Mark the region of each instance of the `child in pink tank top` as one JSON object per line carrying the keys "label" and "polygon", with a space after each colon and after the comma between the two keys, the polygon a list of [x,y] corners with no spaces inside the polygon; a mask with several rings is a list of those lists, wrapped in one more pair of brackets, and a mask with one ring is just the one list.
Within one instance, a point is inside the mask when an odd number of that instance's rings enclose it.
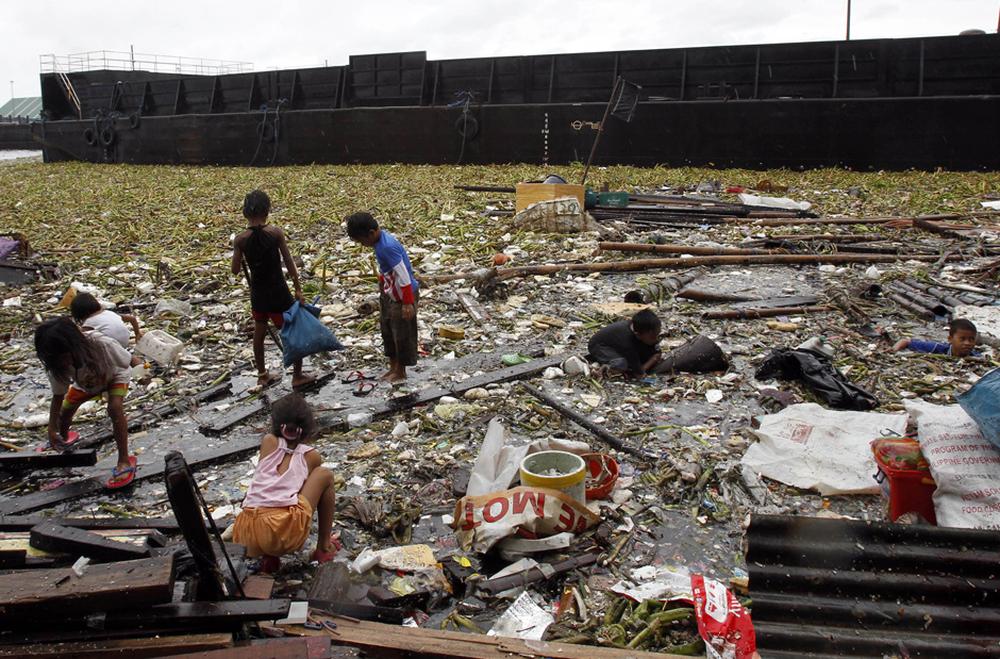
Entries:
{"label": "child in pink tank top", "polygon": [[275,572],[280,566],[280,556],[300,550],[308,538],[314,511],[318,512],[319,530],[317,546],[310,559],[322,563],[333,559],[335,551],[331,534],[335,502],[333,473],[321,466],[323,457],[308,443],[316,428],[312,411],[307,402],[298,394],[292,394],[277,401],[272,408],[272,431],[263,437],[257,466],[240,513],[234,524],[234,540],[246,546],[250,557],[262,556],[261,572]]}

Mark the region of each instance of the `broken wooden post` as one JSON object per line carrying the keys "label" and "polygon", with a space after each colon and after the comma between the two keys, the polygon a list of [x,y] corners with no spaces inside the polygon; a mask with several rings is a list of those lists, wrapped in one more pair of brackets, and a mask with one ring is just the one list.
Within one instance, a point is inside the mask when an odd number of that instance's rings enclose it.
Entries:
{"label": "broken wooden post", "polygon": [[49,522],[44,522],[31,529],[29,542],[30,546],[41,550],[87,557],[94,563],[100,563],[139,559],[148,557],[150,553],[148,548],[106,539],[100,535],[86,530],[62,526]]}
{"label": "broken wooden post", "polygon": [[588,419],[584,416],[545,393],[523,382],[521,386],[529,393],[557,411],[563,416],[584,428],[615,449],[624,452],[641,459],[646,459],[651,457],[641,451],[627,444],[622,440]]}
{"label": "broken wooden post", "polygon": [[829,312],[834,310],[832,306],[820,305],[818,306],[792,307],[760,308],[735,309],[706,312],[702,314],[702,319],[754,319],[787,315],[794,315]]}
{"label": "broken wooden post", "polygon": [[676,293],[675,297],[687,299],[702,302],[744,302],[756,300],[751,296],[715,292],[695,288],[690,286],[687,286]]}
{"label": "broken wooden post", "polygon": [[549,570],[544,570],[539,567],[534,567],[522,572],[503,577],[480,581],[476,587],[476,592],[492,596],[510,589],[547,579],[555,575],[562,574],[571,570],[595,564],[598,558],[598,553],[591,552],[552,563]]}
{"label": "broken wooden post", "polygon": [[194,481],[182,454],[173,450],[165,456],[164,478],[171,507],[195,563],[199,576],[197,580],[197,599],[216,601],[226,598],[225,583],[209,536],[195,489],[197,485]]}

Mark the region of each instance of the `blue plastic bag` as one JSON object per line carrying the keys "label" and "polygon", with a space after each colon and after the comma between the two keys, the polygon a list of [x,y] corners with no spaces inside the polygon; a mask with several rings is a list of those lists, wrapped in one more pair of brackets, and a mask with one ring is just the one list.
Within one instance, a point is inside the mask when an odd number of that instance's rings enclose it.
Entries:
{"label": "blue plastic bag", "polygon": [[301,358],[320,352],[345,348],[330,330],[318,319],[319,313],[319,308],[309,304],[301,304],[296,300],[291,307],[282,314],[284,322],[280,334],[283,346],[283,362],[286,368]]}
{"label": "blue plastic bag", "polygon": [[1000,450],[1000,369],[994,369],[985,374],[970,390],[957,396],[959,404],[971,418],[975,421],[984,437]]}

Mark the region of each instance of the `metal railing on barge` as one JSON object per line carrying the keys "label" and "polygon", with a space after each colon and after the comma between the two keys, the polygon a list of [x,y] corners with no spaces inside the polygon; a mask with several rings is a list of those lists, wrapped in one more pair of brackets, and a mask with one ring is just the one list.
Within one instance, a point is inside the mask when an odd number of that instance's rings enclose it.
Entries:
{"label": "metal railing on barge", "polygon": [[253,70],[253,64],[248,62],[140,53],[132,51],[120,51],[98,50],[65,55],[45,54],[40,55],[40,73],[67,73],[98,70],[141,71],[189,75],[203,75],[210,76],[249,72]]}

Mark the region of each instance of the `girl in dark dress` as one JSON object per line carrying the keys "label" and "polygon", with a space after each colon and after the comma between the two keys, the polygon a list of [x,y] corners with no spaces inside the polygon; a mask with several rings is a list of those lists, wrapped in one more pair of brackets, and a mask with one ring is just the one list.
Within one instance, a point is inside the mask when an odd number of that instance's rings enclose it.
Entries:
{"label": "girl in dark dress", "polygon": [[[253,351],[258,373],[258,385],[263,387],[280,380],[280,376],[268,372],[264,358],[264,340],[269,319],[279,330],[283,324],[283,314],[293,303],[295,299],[304,302],[297,270],[288,248],[284,234],[280,228],[267,224],[270,207],[270,200],[267,194],[260,190],[254,190],[245,197],[243,212],[248,222],[248,229],[236,236],[232,261],[232,273],[238,275],[244,263],[248,266],[252,316],[254,321]],[[309,382],[314,378],[302,373],[302,359],[294,361],[292,387],[297,388]],[[282,260],[293,283],[295,296],[289,290],[282,268]]]}

